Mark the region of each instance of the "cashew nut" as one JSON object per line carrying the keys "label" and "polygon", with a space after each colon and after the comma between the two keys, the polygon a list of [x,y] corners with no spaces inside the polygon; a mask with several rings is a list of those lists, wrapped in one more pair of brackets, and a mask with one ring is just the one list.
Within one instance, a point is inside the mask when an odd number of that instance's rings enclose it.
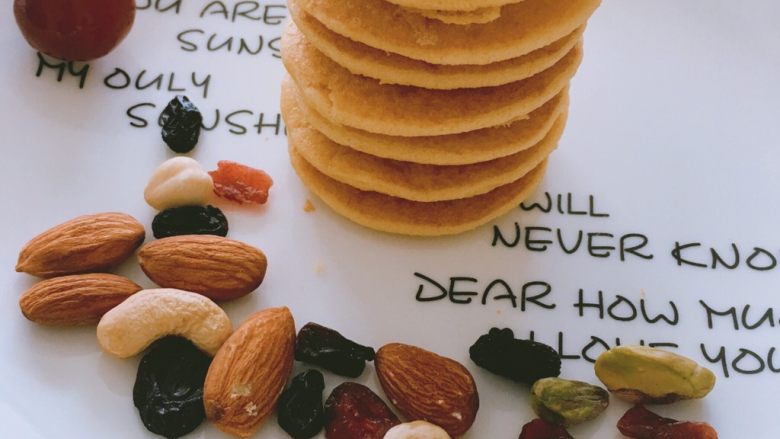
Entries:
{"label": "cashew nut", "polygon": [[451,439],[448,433],[440,427],[425,421],[415,421],[397,425],[389,430],[388,430],[383,439]]}
{"label": "cashew nut", "polygon": [[211,177],[196,160],[188,157],[179,156],[170,159],[161,164],[155,171],[145,189],[144,194],[145,199],[149,205],[159,210],[189,205],[206,205],[213,194],[213,182]]}
{"label": "cashew nut", "polygon": [[105,352],[120,358],[127,358],[136,355],[144,350],[157,339],[170,335],[177,335],[188,339],[200,349],[213,356],[232,332],[232,324],[226,313],[212,301],[206,297],[195,293],[173,289],[152,289],[139,292],[127,299],[104,315],[97,326],[97,336],[100,346]]}

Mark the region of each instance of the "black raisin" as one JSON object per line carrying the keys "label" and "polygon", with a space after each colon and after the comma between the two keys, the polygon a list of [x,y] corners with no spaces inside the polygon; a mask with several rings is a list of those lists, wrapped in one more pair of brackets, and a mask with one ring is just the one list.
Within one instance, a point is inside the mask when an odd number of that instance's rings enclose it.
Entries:
{"label": "black raisin", "polygon": [[308,439],[313,437],[321,431],[324,425],[323,392],[325,386],[323,374],[316,370],[309,370],[294,377],[287,388],[282,392],[277,405],[277,420],[280,427],[295,439]]}
{"label": "black raisin", "polygon": [[521,340],[515,339],[512,329],[505,329],[491,328],[489,333],[480,337],[470,349],[470,358],[479,366],[493,373],[530,385],[542,378],[560,376],[561,360],[557,352],[551,347],[544,344],[528,340]]}
{"label": "black raisin", "polygon": [[150,432],[169,438],[176,438],[188,434],[200,425],[205,418],[203,399],[203,388],[206,376],[211,360],[209,356],[198,349],[188,340],[176,337],[166,337],[154,343],[140,363],[133,391],[133,399],[143,423]]}
{"label": "black raisin", "polygon": [[336,331],[314,323],[307,323],[300,331],[296,340],[295,359],[301,361],[316,365],[339,375],[355,378],[361,375],[365,367],[365,362],[374,360],[375,352],[373,348],[360,345],[346,338]]}
{"label": "black raisin", "polygon": [[228,222],[221,210],[213,206],[185,206],[165,210],[156,215],[153,221],[152,226],[154,236],[159,239],[167,237],[182,235],[201,234],[215,235],[225,237],[228,232]]}
{"label": "black raisin", "polygon": [[161,114],[159,120],[162,127],[162,137],[165,143],[174,151],[178,153],[185,153],[191,151],[196,145],[199,139],[202,121],[202,115],[196,106],[186,97],[186,96],[178,95],[171,100]]}

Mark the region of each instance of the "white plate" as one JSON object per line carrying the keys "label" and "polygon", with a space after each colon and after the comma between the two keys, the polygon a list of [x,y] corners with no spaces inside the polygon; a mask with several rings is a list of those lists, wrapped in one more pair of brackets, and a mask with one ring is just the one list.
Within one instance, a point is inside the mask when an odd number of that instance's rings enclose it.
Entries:
{"label": "white plate", "polygon": [[[570,122],[542,188],[532,198],[543,202],[546,193],[572,195],[575,210],[582,209],[593,195],[595,210],[610,217],[514,211],[494,224],[512,236],[515,225],[553,228],[536,236],[554,240],[557,227],[569,243],[578,231],[613,234],[615,239],[594,235],[594,244],[614,245],[624,233],[647,235],[652,259],[589,256],[584,248],[569,256],[553,243],[543,252],[492,245],[493,224],[454,238],[426,240],[392,236],[365,230],[337,216],[306,191],[289,167],[283,130],[251,128],[263,113],[265,125],[276,121],[282,67],[276,52],[284,6],[269,6],[265,22],[200,13],[207,2],[182,2],[180,11],[139,10],[134,30],[124,44],[109,56],[91,64],[83,90],[71,74],[58,83],[55,70],[48,68],[37,78],[38,58],[19,35],[10,13],[0,15],[0,37],[5,52],[0,68],[2,226],[0,333],[0,412],[6,437],[151,437],[140,422],[130,396],[139,359],[121,361],[102,355],[91,328],[61,330],[38,327],[22,318],[16,300],[36,279],[12,272],[18,250],[36,233],[82,213],[124,210],[149,225],[155,213],[144,203],[142,192],[150,172],[171,154],[161,141],[153,120],[173,94],[166,90],[170,76],[203,111],[208,124],[218,108],[222,119],[215,130],[205,133],[193,156],[211,169],[219,159],[233,159],[266,169],[276,179],[267,208],[245,209],[222,203],[231,222],[231,236],[261,247],[271,260],[267,280],[255,294],[226,306],[235,323],[259,308],[286,305],[292,309],[299,327],[310,320],[337,328],[354,339],[378,347],[390,341],[410,342],[456,359],[469,366],[478,383],[482,408],[468,438],[514,438],[532,417],[526,389],[478,369],[468,358],[468,347],[492,326],[512,327],[523,338],[533,331],[538,339],[557,346],[560,333],[565,353],[579,355],[595,336],[609,343],[674,342],[678,351],[708,365],[701,346],[713,356],[724,347],[730,378],[719,364],[710,364],[720,378],[714,392],[704,400],[657,408],[663,415],[712,422],[724,438],[775,438],[780,425],[776,407],[778,374],[769,370],[768,357],[778,343],[780,308],[760,328],[735,330],[728,317],[715,317],[712,329],[700,300],[719,311],[735,306],[739,321],[746,306],[749,323],[777,305],[778,267],[764,272],[749,268],[747,259],[757,246],[780,258],[778,199],[780,154],[777,104],[780,100],[780,4],[770,0],[748,2],[607,0],[588,26],[585,62],[573,84]],[[503,278],[518,295],[526,282],[546,282],[553,290],[543,301],[558,305],[551,311],[531,304],[523,311],[505,300],[456,304],[444,300],[422,303],[414,299],[421,281],[416,272],[446,284],[451,277],[472,277],[478,282],[459,281],[455,288],[482,292],[491,281]],[[667,312],[673,300],[681,314],[677,325],[617,321],[588,307],[581,318],[575,306],[580,288],[589,302],[602,290],[607,308],[619,294],[636,306],[644,297],[649,313]],[[737,244],[742,258],[737,269],[679,266],[671,253],[676,242],[702,244],[682,251],[685,258],[709,263],[711,246],[730,260],[731,243]],[[629,406],[614,399],[606,416],[571,431],[577,437],[619,438],[614,423]],[[104,82],[117,68],[129,74],[132,83],[145,71],[141,84],[165,73],[163,89],[108,88]],[[211,34],[217,43],[229,37],[244,38],[254,50],[261,35],[264,48],[256,55],[235,53],[240,42],[233,40],[233,52],[204,50]],[[581,359],[564,361],[563,376],[596,382],[591,364]],[[119,271],[148,286],[152,286],[132,260]],[[285,437],[271,417],[256,437]],[[207,98],[190,83],[193,70],[198,81],[211,74]],[[132,128],[128,108],[146,103],[131,112],[150,122],[147,128]],[[190,437],[223,437],[206,423]],[[743,373],[760,365],[742,348],[758,354],[765,367],[759,374]],[[379,390],[372,367],[359,380]],[[626,302],[612,309],[620,317],[632,311]],[[313,198],[317,212],[304,213],[305,199]],[[343,379],[327,374],[328,391]],[[120,72],[109,81],[114,87],[124,84]],[[750,261],[756,267],[767,263],[764,256]],[[771,365],[780,369],[780,353]],[[600,346],[586,351],[595,358]]]}

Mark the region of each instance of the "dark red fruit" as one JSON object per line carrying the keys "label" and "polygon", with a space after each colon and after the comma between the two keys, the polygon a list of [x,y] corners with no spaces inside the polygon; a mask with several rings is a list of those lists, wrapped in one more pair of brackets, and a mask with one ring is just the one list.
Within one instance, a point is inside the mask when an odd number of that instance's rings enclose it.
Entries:
{"label": "dark red fruit", "polygon": [[218,169],[214,171],[209,172],[213,180],[215,193],[220,197],[240,203],[263,204],[267,201],[269,191],[273,183],[273,181],[269,175],[263,171],[245,165],[230,161],[223,160],[218,162]]}
{"label": "dark red fruit", "polygon": [[518,439],[573,439],[573,437],[568,433],[564,427],[549,423],[541,419],[535,419],[524,426]]}
{"label": "dark red fruit", "polygon": [[14,0],[14,14],[18,25],[29,44],[39,51],[60,59],[79,61],[95,59],[106,55],[122,41],[131,29],[135,16],[135,0]]}
{"label": "dark red fruit", "polygon": [[325,406],[326,438],[331,439],[382,439],[387,431],[394,426],[400,424],[399,420],[382,399],[367,387],[353,382],[347,382],[336,387],[326,401]]}
{"label": "dark red fruit", "polygon": [[709,424],[696,422],[682,422],[672,419],[662,417],[648,410],[643,406],[637,405],[625,413],[618,423],[617,427],[624,436],[636,439],[718,439],[717,433]]}

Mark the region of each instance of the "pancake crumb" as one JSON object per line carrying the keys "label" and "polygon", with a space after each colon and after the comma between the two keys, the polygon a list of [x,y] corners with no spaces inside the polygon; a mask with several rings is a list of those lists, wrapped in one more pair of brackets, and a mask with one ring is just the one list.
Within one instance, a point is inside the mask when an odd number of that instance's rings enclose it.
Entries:
{"label": "pancake crumb", "polygon": [[312,200],[307,199],[303,207],[303,210],[308,213],[312,213],[312,212],[316,211],[316,207],[314,205],[311,201]]}

